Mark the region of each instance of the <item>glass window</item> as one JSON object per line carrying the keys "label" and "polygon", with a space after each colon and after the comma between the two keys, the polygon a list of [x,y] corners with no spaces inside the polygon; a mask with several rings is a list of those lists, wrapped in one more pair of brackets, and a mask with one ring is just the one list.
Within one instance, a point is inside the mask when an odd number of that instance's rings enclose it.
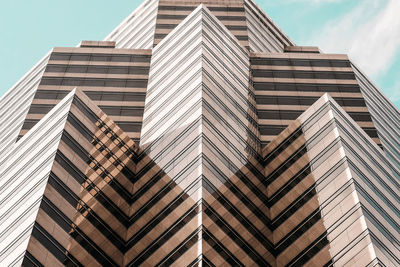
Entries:
{"label": "glass window", "polygon": [[73,61],[89,61],[90,59],[90,55],[84,54],[72,54],[70,60]]}
{"label": "glass window", "polygon": [[69,66],[67,70],[67,72],[74,73],[86,73],[87,71],[87,67],[85,66]]}
{"label": "glass window", "polygon": [[46,70],[44,71],[49,72],[65,72],[66,70],[66,66],[60,65],[47,65]]}
{"label": "glass window", "polygon": [[69,61],[70,59],[71,54],[70,56],[70,54],[56,53],[52,53],[50,57],[50,60],[56,60],[65,61]]}

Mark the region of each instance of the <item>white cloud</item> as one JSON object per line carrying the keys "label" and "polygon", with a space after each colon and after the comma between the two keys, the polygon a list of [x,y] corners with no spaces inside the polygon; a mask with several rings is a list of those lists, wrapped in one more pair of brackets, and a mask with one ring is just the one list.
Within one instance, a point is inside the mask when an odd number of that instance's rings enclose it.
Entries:
{"label": "white cloud", "polygon": [[311,42],[319,45],[324,52],[331,53],[348,53],[351,58],[369,75],[376,77],[386,72],[395,61],[395,57],[400,51],[400,21],[399,17],[400,11],[400,0],[362,0],[360,4],[344,15],[328,22],[323,28],[315,33]]}

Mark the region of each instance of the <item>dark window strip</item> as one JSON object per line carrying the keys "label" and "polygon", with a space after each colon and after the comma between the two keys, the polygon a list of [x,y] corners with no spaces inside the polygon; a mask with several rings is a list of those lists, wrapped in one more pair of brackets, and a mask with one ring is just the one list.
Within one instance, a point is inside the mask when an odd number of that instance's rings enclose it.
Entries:
{"label": "dark window strip", "polygon": [[[74,105],[90,120],[106,135],[115,143],[117,144],[119,148],[125,147],[126,151],[124,153],[130,158],[135,158],[136,153],[134,152],[132,148],[127,145],[113,130],[113,129],[108,126],[91,110],[79,99],[75,98],[73,101]],[[104,145],[90,130],[71,113],[70,112],[69,116],[74,117],[76,123],[81,127],[75,128],[84,134],[91,137],[87,140],[95,144],[100,143]]]}
{"label": "dark window strip", "polygon": [[[237,158],[238,159],[242,161],[248,161],[248,155],[244,156],[241,152],[232,142],[232,140],[230,140],[215,126],[213,122],[210,121],[207,117],[203,117],[204,124],[206,125],[205,127],[209,128],[215,135],[233,151]],[[246,165],[251,172],[260,180],[264,180],[264,173],[260,172],[260,170],[255,167],[250,161]],[[252,155],[258,163],[262,161],[262,157],[258,154],[254,154],[256,155]]]}
{"label": "dark window strip", "polygon": [[28,114],[46,114],[50,112],[55,106],[55,104],[31,104]]}
{"label": "dark window strip", "polygon": [[50,60],[75,61],[101,61],[124,62],[150,62],[151,58],[151,55],[143,55],[137,54],[133,55],[129,54],[107,54],[85,53],[67,53],[55,52],[50,55]]}
{"label": "dark window strip", "polygon": [[269,119],[280,120],[295,120],[305,111],[301,110],[258,110],[258,113],[259,119]]}
{"label": "dark window strip", "polygon": [[303,133],[302,128],[300,127],[295,130],[286,138],[271,152],[264,157],[264,166],[268,165],[271,162],[281,153],[288,147],[297,140],[297,138],[301,136]]}
{"label": "dark window strip", "polygon": [[113,92],[101,91],[103,92],[84,91],[87,96],[92,100],[97,101],[125,101],[123,102],[131,101],[142,102],[144,103],[146,97],[146,93],[138,92]]}
{"label": "dark window strip", "polygon": [[[229,177],[226,176],[224,172],[222,172],[214,162],[205,155],[202,156],[204,160],[203,165],[207,167],[211,171],[212,171],[215,176],[239,199],[262,221],[266,224],[268,224],[269,220],[267,216],[256,207],[250,199],[245,196],[239,188],[230,181]],[[241,173],[240,178],[247,178],[243,182],[244,184],[248,184],[248,188],[256,195],[260,193],[263,195],[260,191],[255,189],[255,186],[252,187],[249,179],[242,173],[239,171],[237,171]],[[233,162],[222,160],[222,161],[228,169]],[[267,204],[267,202],[264,202],[267,199],[264,197],[260,197],[261,201],[265,203]],[[206,145],[209,146],[209,144]]]}
{"label": "dark window strip", "polygon": [[307,79],[330,79],[351,80],[355,80],[355,76],[353,72],[349,72],[327,71],[305,71],[295,70],[297,71],[291,70],[286,71],[280,70],[265,70],[253,69],[252,71],[253,77],[276,78],[284,78]]}
{"label": "dark window strip", "polygon": [[[152,176],[149,180],[132,195],[131,200],[132,204],[145,194],[148,190],[162,178],[165,174],[164,169],[169,169],[178,159],[176,158],[183,158],[194,149],[196,148],[196,144],[200,143],[201,136],[199,135],[193,140],[187,148],[179,152],[176,157],[173,158],[163,166],[163,169],[161,169],[154,174]],[[193,166],[197,165],[200,157],[199,155],[194,159],[183,169],[174,177],[174,181],[173,182],[171,177],[171,183],[182,178],[187,171],[189,171]],[[146,165],[140,172],[141,174],[137,176],[139,180],[146,175],[147,171],[148,171],[156,165],[154,161],[156,159],[152,159],[149,164]]]}
{"label": "dark window strip", "polygon": [[[174,6],[163,5],[159,5],[158,10],[178,11],[191,11],[195,10],[196,6],[182,5],[183,6],[178,5]],[[239,7],[219,6],[211,6],[207,8],[211,11],[216,11],[235,12],[244,12],[244,8],[243,7]]]}
{"label": "dark window strip", "polygon": [[211,182],[205,177],[203,177],[204,184],[203,185],[210,194],[214,196],[214,197],[232,216],[238,220],[238,222],[242,224],[245,229],[253,236],[272,254],[274,254],[274,247],[270,240],[266,237],[264,235],[261,231],[252,224],[250,220],[249,220],[227,199],[219,192],[217,188],[213,186]]}
{"label": "dark window strip", "polygon": [[[96,193],[93,197],[100,203],[124,225],[124,226],[129,227],[129,219],[123,211],[117,206],[105,195],[98,189]],[[59,151],[58,151],[54,160],[59,163],[78,183],[82,184],[89,181],[88,180],[78,169],[77,171],[76,167]],[[95,188],[95,185],[93,183],[89,182],[89,187],[91,187],[87,189]]]}
{"label": "dark window strip", "polygon": [[202,226],[198,228],[191,234],[186,238],[173,250],[164,257],[156,266],[170,266],[177,260],[187,251],[201,239],[201,230]]}
{"label": "dark window strip", "polygon": [[[200,179],[198,178],[192,182],[184,191],[179,194],[165,207],[157,214],[153,216],[154,217],[135,234],[127,241],[127,246],[132,247],[135,245],[144,237],[154,228],[160,223],[185,201],[188,197],[187,192],[192,189],[199,185]],[[132,226],[136,220],[131,222]]]}
{"label": "dark window strip", "polygon": [[[96,160],[74,139],[68,134],[65,130],[61,139],[67,146],[71,148],[72,151],[76,154],[88,165],[87,167],[89,168],[90,163],[94,163],[96,166],[101,164]],[[129,203],[130,199],[130,194],[128,190],[122,185],[120,183],[117,179],[110,174],[108,170],[101,166],[100,168],[104,173],[99,174],[94,170],[98,176],[102,177],[103,181],[106,177],[110,177],[110,182],[106,183],[112,187],[114,191],[118,193],[125,201]],[[131,177],[125,177],[130,181]],[[121,174],[125,175],[121,171]],[[108,152],[111,153],[111,151]]]}
{"label": "dark window strip", "polygon": [[174,235],[181,229],[197,215],[200,211],[199,203],[197,203],[177,220],[166,230],[155,240],[148,246],[141,251],[138,256],[133,259],[127,266],[138,266],[144,262],[159,248],[163,245]]}
{"label": "dark window strip", "polygon": [[142,124],[137,122],[121,122],[117,121],[115,122],[125,133],[129,133],[134,132],[139,133],[141,132]]}
{"label": "dark window strip", "polygon": [[[152,197],[145,203],[131,216],[130,221],[132,223],[133,223],[146,213],[149,210],[157,204],[159,200],[160,200],[166,195],[172,191],[177,186],[176,181],[171,179],[171,181],[164,186]],[[186,166],[185,167],[178,177],[179,178],[185,174],[190,173],[194,169],[200,165],[200,155],[193,160]],[[149,184],[145,186],[147,186],[146,190],[143,190],[143,192],[147,191],[155,184],[159,181],[159,179],[155,179]],[[161,178],[167,175],[163,172],[161,175],[157,175],[157,178]],[[135,205],[134,202],[130,205]]]}
{"label": "dark window strip", "polygon": [[271,224],[272,231],[273,230],[275,230],[289,218],[297,211],[302,207],[310,200],[315,196],[317,195],[317,193],[314,187],[311,187],[311,188],[302,193],[302,194],[293,201],[292,201],[290,205],[278,214],[273,220]]}
{"label": "dark window strip", "polygon": [[[264,224],[269,225],[270,220],[268,218],[259,208],[255,206],[253,202],[244,194],[242,192],[237,186],[230,182],[229,178],[220,170],[216,164],[205,155],[203,155],[203,165],[211,171],[214,175],[218,179],[240,200],[241,200],[243,204],[259,218]],[[257,192],[259,190],[254,190],[249,183],[248,188],[256,195],[253,191]],[[226,167],[229,168],[229,165],[233,163],[221,161],[224,162]],[[212,183],[205,183],[204,187],[207,185],[212,187]],[[246,182],[250,183],[250,179],[246,179],[243,184],[246,184]],[[214,189],[209,188],[211,194]],[[208,148],[210,144],[206,144]],[[263,202],[266,204],[268,202]],[[241,175],[244,176],[246,175]]]}
{"label": "dark window strip", "polygon": [[23,127],[22,125],[22,130],[29,130],[35,126],[39,121],[40,120],[32,119],[26,119],[24,122]]}
{"label": "dark window strip", "polygon": [[[248,30],[247,26],[235,25],[226,25],[226,27],[228,30],[235,31],[233,30],[242,31],[246,31]],[[156,27],[156,29],[174,29],[179,24],[157,24]]]}
{"label": "dark window strip", "polygon": [[327,245],[330,244],[326,236],[328,234],[325,232],[317,238],[309,245],[295,257],[286,265],[284,266],[302,266],[306,263],[314,256],[319,252]]}
{"label": "dark window strip", "polygon": [[287,125],[260,125],[259,129],[261,135],[273,136],[277,136],[278,135],[289,126]]}
{"label": "dark window strip", "polygon": [[[105,264],[112,264],[114,267],[116,264],[111,257],[110,257],[95,243],[76,225],[64,214],[49,200],[44,197],[43,202],[47,204],[49,208],[43,209],[65,232],[73,238],[90,254],[100,263]],[[49,213],[47,213],[48,211],[53,211]]]}
{"label": "dark window strip", "polygon": [[177,24],[156,24],[156,29],[173,29],[177,26],[179,25]]}
{"label": "dark window strip", "polygon": [[[315,103],[320,97],[316,97],[300,96],[302,97],[294,96],[266,96],[256,95],[256,103],[259,105],[311,105]],[[338,97],[334,97],[334,100],[341,106],[363,107],[367,106],[366,105],[364,98],[354,98]]]}
{"label": "dark window strip", "polygon": [[108,106],[102,105],[98,107],[103,110],[107,115],[118,116],[137,116],[142,117],[144,112],[144,107],[130,106],[132,107],[122,106]]}
{"label": "dark window strip", "polygon": [[229,264],[232,266],[244,266],[236,256],[220,242],[220,240],[214,237],[211,232],[207,231],[209,230],[205,228],[203,228],[203,240],[205,240],[214,250],[217,253]]}
{"label": "dark window strip", "polygon": [[310,174],[311,174],[311,165],[307,164],[289,180],[282,186],[283,190],[280,189],[270,197],[268,203],[268,207],[270,208],[274,205],[280,200],[297,185]]}
{"label": "dark window strip", "polygon": [[40,90],[42,89],[38,90],[37,91],[34,98],[35,99],[58,99],[60,100],[64,98],[70,91],[64,91],[56,89],[52,90]]}
{"label": "dark window strip", "polygon": [[249,37],[246,35],[235,35],[236,38],[240,41],[245,41],[249,40]]}
{"label": "dark window strip", "polygon": [[48,183],[62,196],[72,207],[77,208],[79,203],[81,207],[78,211],[94,226],[112,243],[118,248],[123,252],[125,248],[125,243],[124,239],[120,237],[118,233],[117,233],[103,221],[103,219],[97,215],[94,211],[63,183],[54,173],[50,173],[49,181]]}
{"label": "dark window strip", "polygon": [[277,178],[293,165],[296,161],[306,154],[307,150],[307,148],[305,144],[304,144],[298,148],[290,157],[283,162],[269,175],[265,178],[264,183],[267,186],[277,179]]}
{"label": "dark window strip", "polygon": [[[189,267],[200,267],[200,264],[203,260],[203,256],[201,253],[201,255],[197,257],[197,258],[187,265]],[[202,266],[206,266],[208,265],[204,265]]]}
{"label": "dark window strip", "polygon": [[214,209],[209,205],[205,202],[204,203],[204,212],[218,227],[238,245],[254,262],[260,266],[270,266],[268,262],[264,259],[264,257],[260,255],[257,251],[253,250],[251,245],[249,245],[246,241],[242,239],[238,233],[233,229],[229,227],[229,223],[228,223],[216,213]]}
{"label": "dark window strip", "polygon": [[315,92],[342,92],[361,93],[360,89],[358,85],[351,85],[325,84],[312,83],[308,84],[296,83],[281,83],[273,82],[275,83],[267,82],[254,82],[254,89],[257,91],[292,91]]}
{"label": "dark window strip", "polygon": [[70,265],[77,266],[84,266],[75,258],[56,240],[41,226],[37,223],[35,223],[31,235],[37,239],[47,250],[49,252],[62,264],[72,266]]}
{"label": "dark window strip", "polygon": [[146,88],[148,80],[146,79],[126,79],[104,78],[88,78],[80,77],[82,78],[76,77],[43,77],[41,80],[40,85],[45,85],[68,86],[84,86],[107,87],[112,87],[135,88]]}
{"label": "dark window strip", "polygon": [[[157,19],[181,20],[185,19],[188,15],[184,15],[168,14],[158,14]],[[246,19],[246,18],[243,14],[243,16],[230,15],[232,16],[227,15],[229,16],[217,16],[217,19],[221,21],[245,21]]]}
{"label": "dark window strip", "polygon": [[[26,251],[24,257],[22,264],[22,266],[27,267],[44,267],[44,265],[37,260],[29,251]],[[68,265],[71,266],[73,265]]]}
{"label": "dark window strip", "polygon": [[[201,261],[204,267],[216,267],[208,258],[203,255],[202,256],[202,261]],[[201,266],[200,264],[196,267],[200,267]],[[241,264],[240,266],[242,266]]]}
{"label": "dark window strip", "polygon": [[325,67],[345,67],[350,68],[351,66],[349,61],[347,60],[340,60],[318,59],[290,59],[268,58],[260,58],[252,57],[250,60],[252,65],[255,66],[259,65],[280,66],[302,66]]}
{"label": "dark window strip", "polygon": [[127,74],[148,75],[149,73],[149,67],[125,66],[106,66],[84,65],[70,65],[52,64],[48,64],[46,68],[45,72],[68,73],[89,73],[112,74]]}
{"label": "dark window strip", "polygon": [[[269,199],[268,207],[272,207],[275,204],[281,199],[306,177],[311,173],[311,169],[310,166],[312,163],[307,165],[302,169],[294,176],[289,180],[277,191],[272,195]],[[344,168],[344,163],[347,159],[341,159],[341,160],[319,179],[318,184],[320,183],[333,173],[337,171],[345,169]]]}
{"label": "dark window strip", "polygon": [[[330,108],[330,104],[324,104],[321,108],[310,117],[307,121],[303,123],[303,125],[299,127],[295,130],[285,139],[278,145],[275,149],[265,156],[264,165],[265,166],[273,160],[283,151],[288,147],[294,142],[303,134],[305,128],[306,130],[310,124],[311,125],[312,125]],[[330,127],[334,122],[335,121],[332,121],[325,126],[324,126],[323,130],[326,130],[326,128]]]}
{"label": "dark window strip", "polygon": [[309,229],[318,222],[321,218],[321,214],[319,208],[315,210],[294,228],[279,241],[276,244],[275,249],[276,255],[278,255],[285,251],[285,250],[289,248],[290,250],[290,246],[304,234],[306,234]]}

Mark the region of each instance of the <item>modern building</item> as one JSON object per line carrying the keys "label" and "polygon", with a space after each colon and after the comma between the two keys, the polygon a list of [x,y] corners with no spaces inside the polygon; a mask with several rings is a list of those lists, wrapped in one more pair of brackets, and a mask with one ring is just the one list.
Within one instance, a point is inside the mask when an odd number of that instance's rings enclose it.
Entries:
{"label": "modern building", "polygon": [[316,47],[297,47],[252,0],[147,0],[112,32],[104,41],[83,41],[74,48],[56,47],[0,99],[0,266],[314,266],[400,266],[400,112],[360,70],[344,55],[323,53]]}

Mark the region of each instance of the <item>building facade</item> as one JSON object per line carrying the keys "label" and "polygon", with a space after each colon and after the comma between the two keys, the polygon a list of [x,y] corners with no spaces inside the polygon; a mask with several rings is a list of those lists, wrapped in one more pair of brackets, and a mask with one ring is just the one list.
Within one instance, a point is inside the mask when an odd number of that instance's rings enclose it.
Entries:
{"label": "building facade", "polygon": [[74,48],[56,47],[0,99],[0,266],[319,266],[400,266],[400,112],[358,68],[346,55],[322,53],[317,47],[297,47],[252,0],[185,1],[179,0],[146,0],[103,41],[83,41]]}

